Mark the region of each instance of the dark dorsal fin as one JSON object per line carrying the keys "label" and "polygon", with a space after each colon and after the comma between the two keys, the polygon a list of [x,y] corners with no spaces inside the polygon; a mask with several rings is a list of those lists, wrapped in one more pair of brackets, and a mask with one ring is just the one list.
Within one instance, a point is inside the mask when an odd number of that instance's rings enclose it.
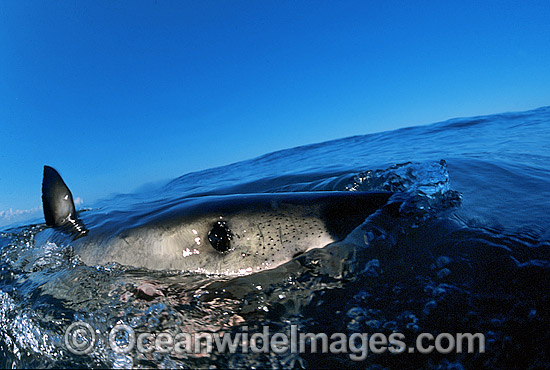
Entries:
{"label": "dark dorsal fin", "polygon": [[50,166],[44,166],[44,172],[42,186],[42,198],[45,221],[48,226],[60,227],[65,231],[78,234],[80,236],[85,235],[88,231],[82,222],[77,216],[72,195],[69,189],[57,171]]}

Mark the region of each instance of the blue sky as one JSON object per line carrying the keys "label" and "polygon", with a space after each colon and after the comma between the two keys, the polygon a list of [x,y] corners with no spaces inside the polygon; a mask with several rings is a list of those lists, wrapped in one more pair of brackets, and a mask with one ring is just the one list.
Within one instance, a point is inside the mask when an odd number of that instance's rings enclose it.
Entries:
{"label": "blue sky", "polygon": [[162,1],[30,1],[0,0],[0,211],[39,207],[42,167],[46,163],[58,169],[73,188],[89,202],[116,192],[129,192],[147,182],[174,178],[186,173],[255,157],[276,150],[355,135],[435,122],[456,117],[525,110],[550,104],[550,1],[536,1]]}

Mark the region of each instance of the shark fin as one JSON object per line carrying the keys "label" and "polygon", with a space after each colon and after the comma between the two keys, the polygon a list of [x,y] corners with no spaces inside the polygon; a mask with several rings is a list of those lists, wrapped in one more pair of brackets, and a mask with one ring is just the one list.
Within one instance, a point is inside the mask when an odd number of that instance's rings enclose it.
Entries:
{"label": "shark fin", "polygon": [[79,237],[88,233],[86,227],[78,217],[75,208],[73,198],[71,192],[57,171],[50,166],[44,166],[44,170],[42,186],[42,196],[44,216],[47,226],[59,227],[64,231],[75,234]]}

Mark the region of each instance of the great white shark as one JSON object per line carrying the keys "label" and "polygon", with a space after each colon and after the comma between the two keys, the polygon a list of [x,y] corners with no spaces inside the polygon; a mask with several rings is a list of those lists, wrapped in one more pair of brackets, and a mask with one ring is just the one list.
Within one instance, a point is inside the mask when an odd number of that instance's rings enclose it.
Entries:
{"label": "great white shark", "polygon": [[57,171],[51,167],[44,166],[42,193],[44,216],[47,225],[52,227],[39,233],[35,239],[39,243],[53,242],[70,246],[86,265],[99,265],[114,262],[124,265],[160,270],[180,270],[219,274],[244,274],[274,268],[311,249],[324,247],[331,243],[342,240],[371,214],[387,206],[392,193],[386,192],[320,191],[313,192],[271,193],[197,197],[186,199],[176,204],[145,211],[127,218],[106,216],[100,221],[89,212],[77,214],[71,192]]}

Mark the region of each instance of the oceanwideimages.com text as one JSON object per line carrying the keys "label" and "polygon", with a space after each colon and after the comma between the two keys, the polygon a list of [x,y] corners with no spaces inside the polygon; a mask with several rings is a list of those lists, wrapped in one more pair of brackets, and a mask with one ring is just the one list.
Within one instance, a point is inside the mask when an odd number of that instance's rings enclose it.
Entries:
{"label": "oceanwideimages.com text", "polygon": [[[292,325],[287,332],[271,332],[269,326],[263,326],[261,332],[250,332],[247,326],[242,326],[238,332],[213,333],[209,332],[173,334],[169,332],[152,333],[146,332],[138,332],[127,324],[117,324],[110,331],[107,336],[110,349],[117,353],[124,354],[135,352],[146,354],[154,352],[172,354],[209,354],[215,351],[219,353],[266,353],[283,354],[289,352],[295,354],[302,353],[347,354],[352,361],[364,361],[370,353],[377,354],[388,352],[395,354],[408,353],[418,353],[425,354],[436,353],[445,354],[453,352],[460,353],[485,353],[485,336],[481,333],[440,333],[436,335],[429,333],[417,334],[413,345],[407,345],[403,333],[354,333],[350,334],[338,333],[301,333],[296,325]],[[92,353],[97,342],[97,332],[89,323],[77,322],[69,326],[65,333],[65,345],[70,352],[80,355]]]}

